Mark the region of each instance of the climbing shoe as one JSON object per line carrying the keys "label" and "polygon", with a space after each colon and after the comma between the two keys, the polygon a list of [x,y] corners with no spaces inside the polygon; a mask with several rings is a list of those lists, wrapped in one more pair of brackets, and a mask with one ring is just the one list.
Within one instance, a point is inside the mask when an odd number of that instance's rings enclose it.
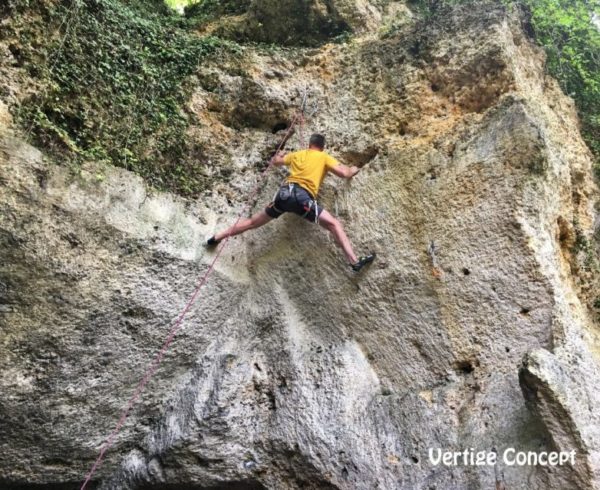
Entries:
{"label": "climbing shoe", "polygon": [[220,240],[216,240],[214,236],[211,236],[206,242],[206,246],[211,247],[213,247],[219,244],[220,242]]}
{"label": "climbing shoe", "polygon": [[352,264],[351,265],[352,268],[354,272],[358,272],[366,265],[372,262],[375,258],[375,253],[371,253],[371,254],[364,256],[359,257],[358,261],[356,263]]}

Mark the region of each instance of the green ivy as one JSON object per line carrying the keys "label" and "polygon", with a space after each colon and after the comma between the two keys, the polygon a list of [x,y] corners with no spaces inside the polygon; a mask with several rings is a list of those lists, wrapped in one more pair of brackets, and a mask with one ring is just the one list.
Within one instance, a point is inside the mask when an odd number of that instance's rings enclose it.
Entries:
{"label": "green ivy", "polygon": [[[187,31],[184,19],[164,7],[164,2],[148,2],[109,0],[79,0],[50,3],[39,0],[35,4],[41,25],[31,23],[32,8],[26,10],[19,25],[19,10],[13,25],[27,45],[20,54],[21,61],[35,78],[44,82],[44,89],[24,102],[17,115],[23,127],[31,128],[31,135],[61,158],[67,153],[71,158],[101,160],[135,171],[159,188],[167,188],[185,194],[193,194],[207,187],[201,163],[185,157],[192,153],[197,154],[202,150],[189,147],[185,132],[194,118],[183,109],[192,89],[189,79],[203,60],[213,54],[233,49],[233,44],[214,37],[199,37]],[[52,43],[39,38],[40,33],[55,32]]]}
{"label": "green ivy", "polygon": [[[558,80],[563,90],[575,100],[582,123],[582,134],[596,158],[596,171],[600,179],[600,27],[592,21],[594,14],[600,18],[600,0],[497,0],[506,6],[520,6],[528,12],[536,40],[547,52],[547,71]],[[409,0],[412,7],[427,18],[437,14],[444,15],[444,10],[452,5],[470,3],[480,0]]]}
{"label": "green ivy", "polygon": [[185,8],[185,15],[190,18],[211,19],[224,15],[236,14],[240,14],[246,11],[251,4],[251,0],[197,0],[188,2],[188,4]]}
{"label": "green ivy", "polygon": [[596,169],[600,171],[598,159],[600,155],[600,29],[593,21],[593,14],[600,15],[600,0],[521,0],[531,11],[531,22],[537,40],[547,51],[547,64],[549,72],[558,79],[564,91],[574,99],[578,107],[582,123],[583,136],[596,156]]}
{"label": "green ivy", "polygon": [[165,2],[170,8],[175,9],[180,8],[184,8],[197,2],[197,0],[165,0]]}

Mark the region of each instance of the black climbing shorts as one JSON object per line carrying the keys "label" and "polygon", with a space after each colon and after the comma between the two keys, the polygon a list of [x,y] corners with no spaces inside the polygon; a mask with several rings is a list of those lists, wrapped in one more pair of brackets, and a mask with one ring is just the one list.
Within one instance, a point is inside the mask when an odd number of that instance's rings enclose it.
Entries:
{"label": "black climbing shorts", "polygon": [[323,210],[323,208],[317,204],[309,192],[298,184],[285,184],[281,186],[274,199],[266,208],[265,211],[270,217],[277,218],[286,212],[291,212],[305,218],[310,221],[315,222]]}

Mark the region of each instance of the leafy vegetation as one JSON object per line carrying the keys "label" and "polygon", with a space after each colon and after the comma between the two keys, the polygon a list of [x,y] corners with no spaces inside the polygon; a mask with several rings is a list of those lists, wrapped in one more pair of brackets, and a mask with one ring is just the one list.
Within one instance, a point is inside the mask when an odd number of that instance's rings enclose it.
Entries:
{"label": "leafy vegetation", "polygon": [[548,71],[558,79],[564,91],[574,98],[578,106],[582,122],[583,135],[598,159],[600,155],[600,28],[593,22],[593,14],[600,15],[600,0],[522,0],[530,10],[532,24],[538,42],[546,49]]}
{"label": "leafy vegetation", "polygon": [[223,15],[238,14],[245,12],[250,5],[251,1],[249,0],[197,0],[189,2],[185,9],[185,17],[205,20],[209,20]]}
{"label": "leafy vegetation", "polygon": [[[536,40],[545,48],[547,55],[547,71],[558,80],[563,90],[575,100],[582,123],[582,131],[584,138],[596,157],[596,171],[600,179],[600,19],[600,0],[501,0],[506,6],[521,6],[528,12]],[[473,2],[478,0],[412,0],[413,6],[427,17],[433,15],[438,11],[453,5]]]}
{"label": "leafy vegetation", "polygon": [[184,8],[190,5],[195,3],[199,0],[165,0],[166,3],[170,8],[175,9]]}
{"label": "leafy vegetation", "polygon": [[254,43],[275,44],[279,46],[293,46],[316,47],[335,38],[335,42],[343,42],[344,38],[339,35],[348,36],[351,29],[339,12],[340,8],[330,5],[326,8],[316,8],[315,2],[304,0],[282,2],[279,6],[277,1],[268,2],[264,1],[256,2],[252,0],[197,0],[185,8],[185,15],[189,22],[201,28],[210,26],[212,32],[218,32],[220,36],[244,43]]}
{"label": "leafy vegetation", "polygon": [[[77,161],[88,159],[104,161],[136,171],[157,187],[171,189],[184,194],[193,194],[206,187],[201,164],[185,156],[201,154],[201,148],[189,148],[185,133],[193,117],[182,109],[192,88],[188,79],[207,56],[235,48],[234,44],[212,37],[201,38],[187,32],[185,20],[167,9],[162,1],[151,2],[108,0],[76,0],[51,3],[37,0],[38,25],[32,21],[31,9],[24,12],[15,7],[13,27],[24,42],[18,53],[21,62],[35,78],[43,81],[43,88],[23,104],[16,116],[34,137],[57,155],[64,156],[65,152]],[[52,42],[39,38],[40,33],[55,32]]]}
{"label": "leafy vegetation", "polygon": [[[191,148],[185,134],[194,117],[183,109],[191,91],[190,77],[205,58],[240,49],[235,44],[215,37],[199,37],[191,31],[198,22],[247,11],[249,0],[9,0],[0,7],[0,13],[11,21],[0,37],[12,36],[20,42],[11,49],[13,54],[39,84],[18,111],[17,118],[32,136],[61,157],[66,154],[77,162],[86,159],[102,160],[136,171],[154,185],[193,195],[206,186],[202,167],[193,156],[202,155],[202,148]],[[548,69],[575,100],[580,111],[584,137],[596,155],[600,157],[600,30],[592,21],[593,13],[599,11],[600,0],[501,0],[506,3],[521,5],[528,9],[536,38],[548,53]],[[427,15],[433,15],[443,7],[475,0],[412,0]],[[175,14],[164,1],[173,6],[186,5],[186,17]],[[342,32],[335,41],[346,42],[349,34]]]}

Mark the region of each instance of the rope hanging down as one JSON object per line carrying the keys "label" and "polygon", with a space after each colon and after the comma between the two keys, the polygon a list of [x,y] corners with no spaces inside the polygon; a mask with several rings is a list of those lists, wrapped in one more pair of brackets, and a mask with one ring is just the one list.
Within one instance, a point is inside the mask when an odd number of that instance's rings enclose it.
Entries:
{"label": "rope hanging down", "polygon": [[[113,444],[115,438],[124,424],[132,408],[140,396],[146,385],[155,373],[174,338],[181,327],[183,319],[195,301],[201,289],[205,284],[217,261],[224,250],[230,237],[228,235],[218,248],[214,257],[206,271],[199,281],[190,298],[183,309],[174,322],[164,343],[145,373],[125,407],[115,427],[103,444],[98,456],[83,483],[80,490],[84,490],[101,464],[105,454]],[[257,184],[251,193],[244,207],[237,217],[235,225],[237,225],[250,206],[259,191],[268,171],[272,165],[272,159],[261,173]],[[300,109],[296,113],[283,139],[275,152],[281,151],[291,135],[294,127],[300,120],[303,124],[307,93],[305,92]]]}

